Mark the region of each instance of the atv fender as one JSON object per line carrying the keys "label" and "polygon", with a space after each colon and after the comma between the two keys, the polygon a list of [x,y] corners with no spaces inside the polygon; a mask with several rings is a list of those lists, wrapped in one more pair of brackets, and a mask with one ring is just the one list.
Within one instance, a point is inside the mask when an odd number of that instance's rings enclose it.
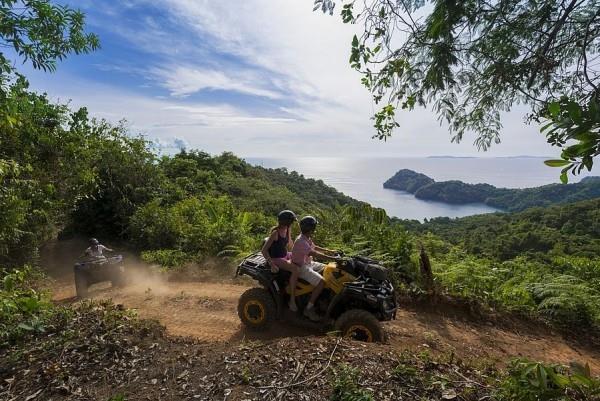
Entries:
{"label": "atv fender", "polygon": [[282,298],[280,294],[280,287],[278,283],[277,283],[275,279],[273,279],[270,284],[269,292],[270,292],[274,299],[276,305],[278,318],[281,318],[282,314],[284,310],[284,304]]}
{"label": "atv fender", "polygon": [[334,318],[338,316],[345,311],[343,309],[344,302],[347,298],[347,294],[345,290],[343,290],[334,296],[329,305],[326,312],[326,318]]}
{"label": "atv fender", "polygon": [[280,288],[279,284],[275,281],[275,276],[269,272],[260,271],[253,269],[248,269],[241,267],[235,275],[241,274],[245,274],[251,277],[259,282],[271,295],[275,303],[277,310],[277,316],[280,317],[283,310],[283,303],[280,295]]}
{"label": "atv fender", "polygon": [[360,304],[360,308],[376,314],[377,306],[377,301],[374,297],[373,301],[366,297],[361,293],[357,294],[351,287],[343,287],[345,288],[332,299],[327,309],[326,316],[328,318],[336,318],[340,315],[345,312],[349,305],[353,305],[355,309]]}
{"label": "atv fender", "polygon": [[284,310],[284,304],[282,299],[280,286],[275,279],[274,276],[268,278],[263,276],[257,279],[262,286],[270,293],[275,303],[276,307],[276,314],[278,318],[281,318],[282,314]]}

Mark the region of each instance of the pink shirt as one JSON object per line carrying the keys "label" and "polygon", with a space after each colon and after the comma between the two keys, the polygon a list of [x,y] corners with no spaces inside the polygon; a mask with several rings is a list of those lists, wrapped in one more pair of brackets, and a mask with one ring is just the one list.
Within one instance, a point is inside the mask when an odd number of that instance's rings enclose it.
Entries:
{"label": "pink shirt", "polygon": [[312,262],[312,258],[309,253],[314,250],[314,244],[312,240],[302,234],[297,237],[294,243],[292,250],[292,254],[291,259],[294,264],[301,266],[308,264]]}

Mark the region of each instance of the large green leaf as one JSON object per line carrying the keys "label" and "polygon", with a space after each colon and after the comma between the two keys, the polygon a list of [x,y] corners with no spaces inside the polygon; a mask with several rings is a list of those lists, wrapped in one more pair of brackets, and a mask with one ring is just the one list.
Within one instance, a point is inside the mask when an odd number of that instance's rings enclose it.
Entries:
{"label": "large green leaf", "polygon": [[548,110],[551,116],[555,118],[559,115],[560,111],[560,104],[557,102],[551,102],[548,106]]}
{"label": "large green leaf", "polygon": [[545,160],[544,163],[545,164],[548,166],[553,167],[563,167],[571,163],[567,160],[557,159],[553,159],[555,160]]}

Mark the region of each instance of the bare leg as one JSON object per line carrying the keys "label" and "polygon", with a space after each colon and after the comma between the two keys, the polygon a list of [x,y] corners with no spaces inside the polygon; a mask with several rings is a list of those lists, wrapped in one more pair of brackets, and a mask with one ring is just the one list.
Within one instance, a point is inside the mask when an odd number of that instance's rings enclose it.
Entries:
{"label": "bare leg", "polygon": [[322,279],[314,289],[313,289],[310,300],[307,305],[303,312],[303,314],[311,320],[316,321],[320,320],[320,317],[316,311],[315,312],[314,304],[318,298],[324,287],[324,282]]}
{"label": "bare leg", "polygon": [[324,287],[324,282],[322,279],[317,286],[313,289],[309,303],[314,305],[314,304],[318,298]]}
{"label": "bare leg", "polygon": [[289,281],[290,291],[290,305],[292,310],[297,310],[296,304],[295,293],[296,288],[299,275],[299,270],[298,266],[290,262],[286,261],[282,261],[278,263],[278,267],[291,273],[291,276]]}

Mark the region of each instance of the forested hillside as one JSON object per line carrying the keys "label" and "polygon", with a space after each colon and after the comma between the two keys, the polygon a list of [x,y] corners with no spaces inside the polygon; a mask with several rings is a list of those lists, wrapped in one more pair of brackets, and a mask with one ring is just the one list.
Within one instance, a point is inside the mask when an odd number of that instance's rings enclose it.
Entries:
{"label": "forested hillside", "polygon": [[437,182],[423,174],[417,173],[411,170],[404,169],[399,171],[382,185],[386,188],[400,190],[412,193],[420,199],[442,202],[453,204],[482,203],[506,211],[521,211],[531,207],[568,203],[591,199],[600,197],[600,177],[587,177],[574,184],[553,184],[532,188],[515,189],[511,188],[498,188],[489,184],[470,184],[456,180]]}
{"label": "forested hillside", "polygon": [[564,255],[600,258],[600,199],[585,201],[542,208],[538,207],[515,213],[499,213],[471,216],[453,219],[445,217],[434,218],[422,223],[414,221],[404,221],[403,224],[408,228],[422,234],[430,232],[453,244],[459,245],[471,254],[503,260],[508,260],[521,255],[526,255],[537,258]]}

